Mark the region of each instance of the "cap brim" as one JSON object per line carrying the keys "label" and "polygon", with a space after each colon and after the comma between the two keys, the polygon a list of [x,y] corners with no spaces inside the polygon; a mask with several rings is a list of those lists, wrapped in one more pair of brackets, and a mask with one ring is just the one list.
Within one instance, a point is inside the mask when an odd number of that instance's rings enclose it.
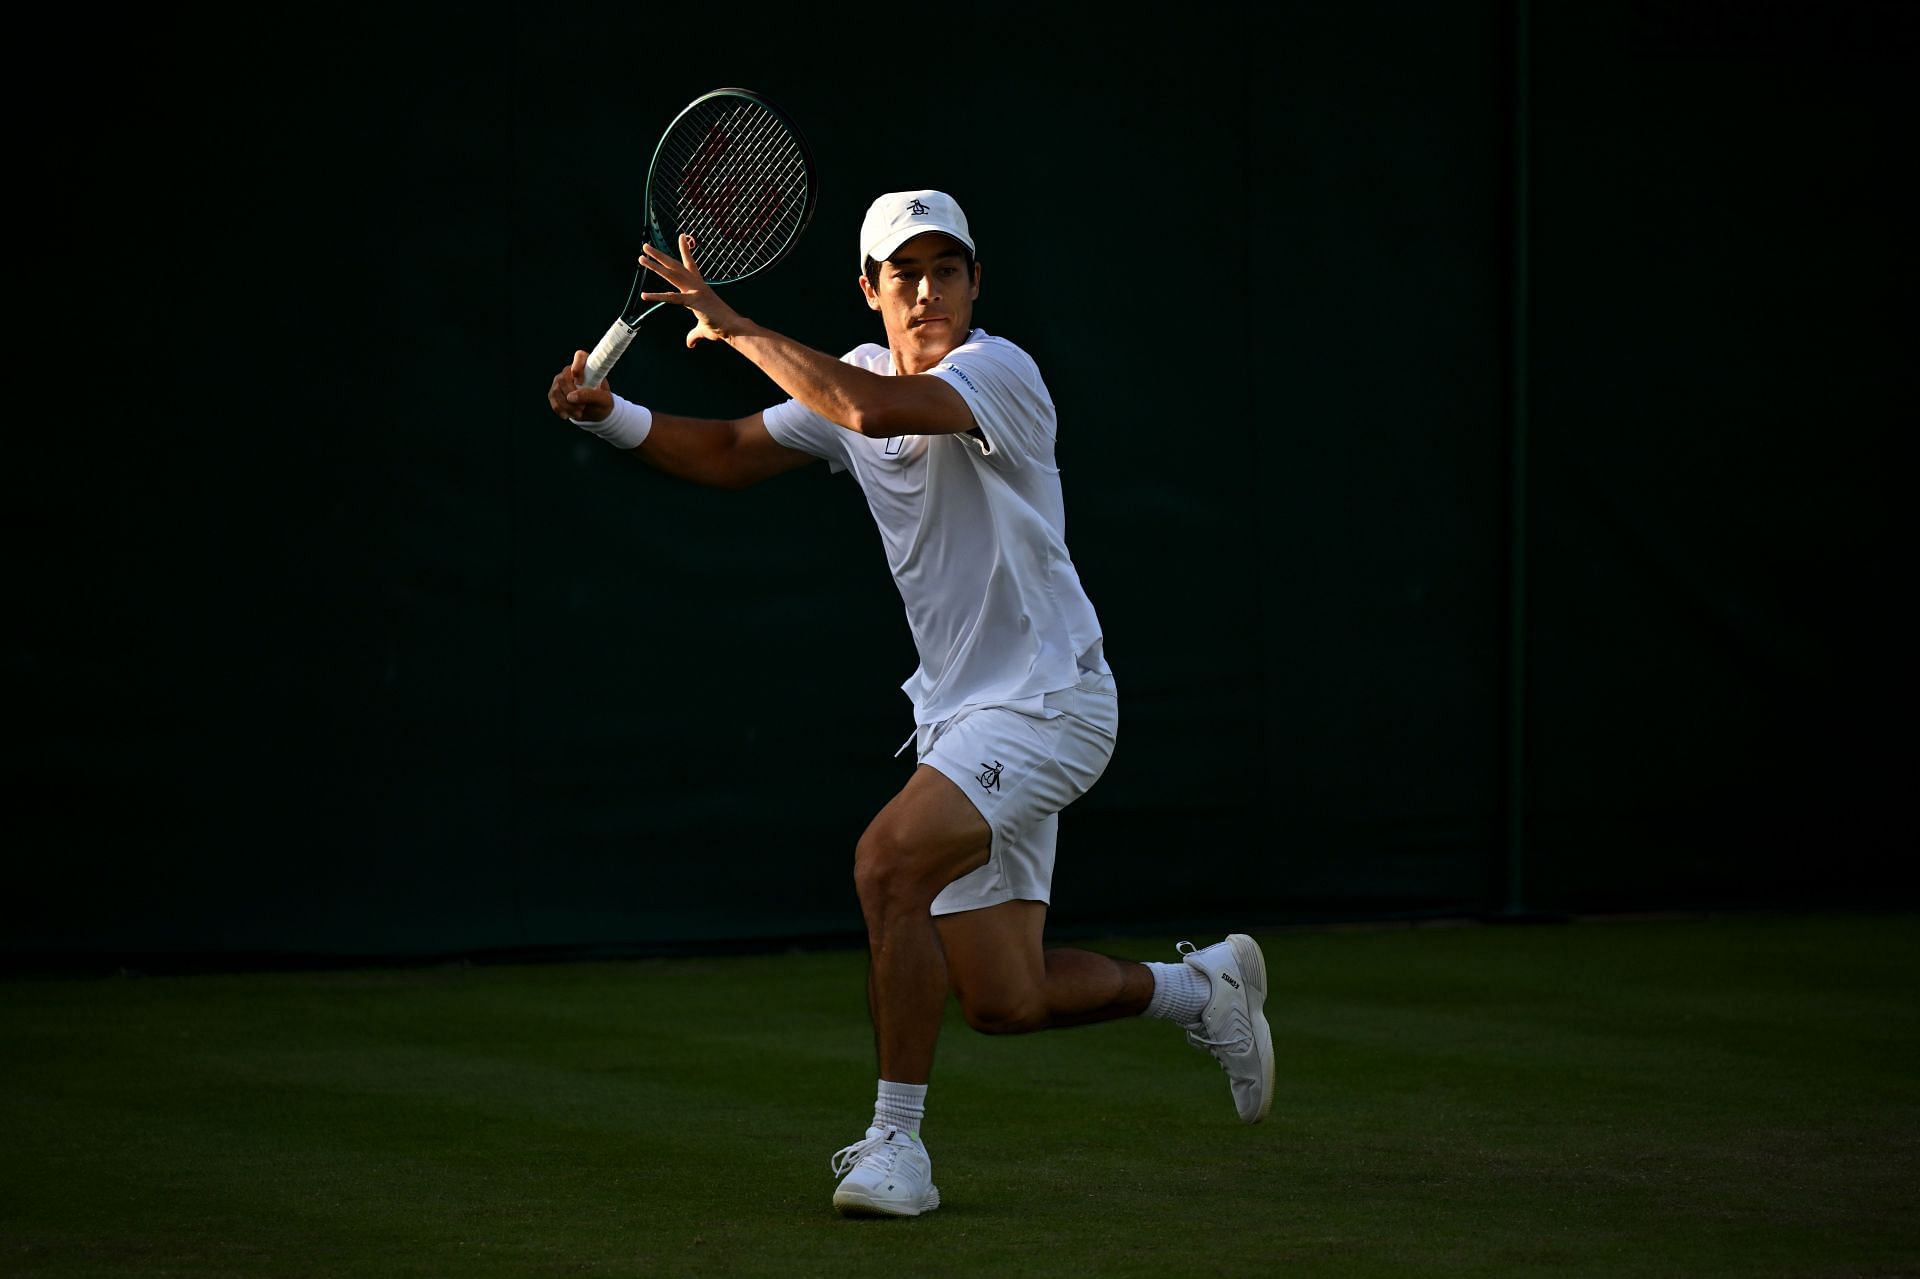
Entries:
{"label": "cap brim", "polygon": [[869,248],[864,256],[875,261],[885,261],[905,243],[921,235],[932,233],[944,234],[964,245],[970,253],[975,251],[975,246],[970,238],[951,227],[940,225],[917,225],[903,228],[882,238]]}

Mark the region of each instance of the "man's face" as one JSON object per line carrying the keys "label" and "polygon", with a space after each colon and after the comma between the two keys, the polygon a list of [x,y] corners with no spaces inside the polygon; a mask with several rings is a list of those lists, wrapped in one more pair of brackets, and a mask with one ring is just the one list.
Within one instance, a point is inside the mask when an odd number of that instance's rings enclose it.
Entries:
{"label": "man's face", "polygon": [[943,233],[929,232],[907,241],[886,261],[879,264],[877,286],[863,275],[860,284],[870,307],[882,314],[890,346],[897,355],[940,356],[960,345],[969,333],[972,305],[979,292],[979,264],[969,274],[963,245]]}

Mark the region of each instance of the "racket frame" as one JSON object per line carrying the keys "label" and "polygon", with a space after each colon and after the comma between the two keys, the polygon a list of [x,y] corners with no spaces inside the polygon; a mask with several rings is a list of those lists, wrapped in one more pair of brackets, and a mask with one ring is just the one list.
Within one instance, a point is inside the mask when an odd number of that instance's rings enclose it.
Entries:
{"label": "racket frame", "polygon": [[[658,249],[677,257],[677,246],[668,244],[656,198],[655,181],[660,172],[662,154],[682,121],[715,98],[747,99],[778,121],[800,152],[806,188],[801,212],[788,236],[765,260],[737,274],[708,280],[714,286],[738,282],[776,265],[788,255],[810,223],[818,203],[818,187],[813,152],[789,115],[758,92],[740,87],[723,87],[701,95],[681,110],[662,133],[650,160],[644,198],[646,240]],[[602,383],[634,337],[643,319],[669,303],[662,301],[640,310],[648,268],[642,264],[637,270],[627,300],[621,312],[589,356],[582,386],[595,387]]]}

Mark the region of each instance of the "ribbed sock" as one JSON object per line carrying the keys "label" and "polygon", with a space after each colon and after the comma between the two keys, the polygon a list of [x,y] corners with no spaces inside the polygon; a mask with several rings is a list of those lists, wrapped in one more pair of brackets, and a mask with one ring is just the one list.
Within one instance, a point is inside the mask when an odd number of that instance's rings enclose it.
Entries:
{"label": "ribbed sock", "polygon": [[1185,1026],[1192,1026],[1198,1023],[1210,996],[1212,986],[1204,973],[1185,963],[1164,963],[1150,962],[1145,965],[1153,975],[1155,983],[1154,992],[1142,1016],[1172,1021]]}
{"label": "ribbed sock", "polygon": [[917,1138],[925,1112],[925,1100],[929,1085],[914,1085],[891,1082],[883,1079],[879,1081],[873,1126],[900,1128]]}

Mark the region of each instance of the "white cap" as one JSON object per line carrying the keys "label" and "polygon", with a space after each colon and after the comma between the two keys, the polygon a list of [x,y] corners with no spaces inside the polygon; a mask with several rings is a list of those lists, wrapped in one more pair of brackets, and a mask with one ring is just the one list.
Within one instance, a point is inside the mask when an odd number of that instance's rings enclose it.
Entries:
{"label": "white cap", "polygon": [[970,253],[976,250],[965,215],[956,202],[945,193],[930,189],[883,194],[871,204],[863,221],[860,236],[862,270],[867,259],[884,262],[906,241],[926,232],[940,232],[951,236],[965,245]]}

